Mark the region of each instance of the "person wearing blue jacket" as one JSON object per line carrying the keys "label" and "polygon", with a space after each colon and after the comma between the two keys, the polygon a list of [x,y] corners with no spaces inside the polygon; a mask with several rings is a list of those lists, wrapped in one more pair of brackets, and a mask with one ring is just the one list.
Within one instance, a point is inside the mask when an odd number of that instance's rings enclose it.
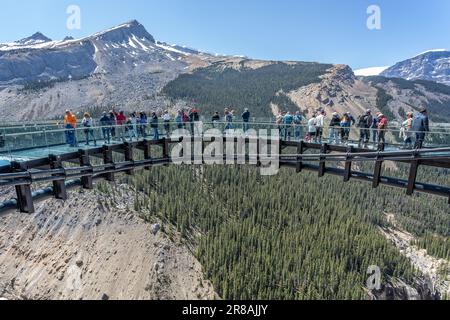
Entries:
{"label": "person wearing blue jacket", "polygon": [[429,128],[429,120],[427,112],[427,109],[424,107],[420,109],[413,122],[412,131],[415,133],[416,137],[415,148],[420,150],[423,146],[424,140],[425,142],[426,133],[430,131]]}
{"label": "person wearing blue jacket", "polygon": [[111,142],[111,133],[112,121],[110,117],[106,112],[103,112],[102,116],[99,121],[101,126],[104,142],[106,144],[110,144]]}

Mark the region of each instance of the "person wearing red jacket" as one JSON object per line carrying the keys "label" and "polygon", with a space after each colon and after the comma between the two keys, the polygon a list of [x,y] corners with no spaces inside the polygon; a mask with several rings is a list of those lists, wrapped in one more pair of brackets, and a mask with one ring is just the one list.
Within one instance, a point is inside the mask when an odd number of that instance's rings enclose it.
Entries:
{"label": "person wearing red jacket", "polygon": [[118,137],[124,141],[125,141],[125,126],[127,121],[127,117],[125,115],[123,110],[120,110],[119,113],[115,112],[114,108],[113,111],[116,118],[116,122],[117,126]]}

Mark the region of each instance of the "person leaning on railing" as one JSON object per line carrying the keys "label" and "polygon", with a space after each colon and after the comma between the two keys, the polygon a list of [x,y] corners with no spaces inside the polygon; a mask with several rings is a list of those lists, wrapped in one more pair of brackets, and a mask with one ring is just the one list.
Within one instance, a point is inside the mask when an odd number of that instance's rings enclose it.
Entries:
{"label": "person leaning on railing", "polygon": [[335,111],[332,115],[332,119],[331,119],[329,127],[330,127],[329,134],[329,141],[330,143],[339,144],[339,132],[340,124],[341,120],[339,114],[336,112]]}
{"label": "person leaning on railing", "polygon": [[97,144],[93,128],[94,126],[93,120],[90,115],[90,114],[86,112],[84,115],[82,122],[82,126],[84,127],[84,131],[86,139],[86,145],[89,146],[90,144],[90,137],[92,137],[95,147]]}
{"label": "person leaning on railing", "polygon": [[367,109],[365,114],[360,116],[358,119],[358,126],[360,130],[360,134],[359,145],[361,147],[367,147],[368,144],[370,140],[370,129],[373,123],[373,118],[371,110]]}
{"label": "person leaning on railing", "polygon": [[103,112],[102,116],[99,121],[102,129],[102,133],[103,137],[105,143],[110,144],[111,142],[111,120],[110,116],[108,116],[107,112]]}
{"label": "person leaning on railing", "polygon": [[316,119],[316,138],[315,142],[318,143],[322,143],[323,132],[324,130],[325,110],[319,110]]}
{"label": "person leaning on railing", "polygon": [[220,115],[218,111],[216,111],[212,117],[212,124],[213,128],[216,128],[217,124],[219,124],[221,119]]}
{"label": "person leaning on railing", "polygon": [[380,151],[384,151],[386,142],[385,137],[386,132],[388,128],[388,120],[384,114],[380,114],[379,116],[378,133],[378,148]]}
{"label": "person leaning on railing", "polygon": [[64,119],[64,123],[66,131],[66,143],[70,145],[72,147],[76,147],[77,145],[76,137],[77,119],[75,115],[69,110],[66,110],[66,113]]}
{"label": "person leaning on railing", "polygon": [[245,108],[245,109],[242,115],[243,127],[243,131],[246,132],[249,130],[250,113],[248,108]]}
{"label": "person leaning on railing", "polygon": [[412,131],[415,132],[416,136],[415,148],[420,150],[423,146],[424,141],[426,136],[426,133],[430,131],[429,126],[429,120],[426,107],[422,107],[419,111],[419,112],[416,116],[413,122],[413,126]]}
{"label": "person leaning on railing", "polygon": [[301,140],[302,132],[302,127],[303,117],[300,112],[298,110],[294,116],[294,125],[295,127],[294,132],[295,130],[294,135],[296,140],[299,141]]}
{"label": "person leaning on railing", "polygon": [[411,149],[412,147],[412,129],[414,114],[413,112],[408,112],[407,114],[407,118],[402,124],[400,132],[400,138],[403,138],[404,143],[403,148],[406,149]]}

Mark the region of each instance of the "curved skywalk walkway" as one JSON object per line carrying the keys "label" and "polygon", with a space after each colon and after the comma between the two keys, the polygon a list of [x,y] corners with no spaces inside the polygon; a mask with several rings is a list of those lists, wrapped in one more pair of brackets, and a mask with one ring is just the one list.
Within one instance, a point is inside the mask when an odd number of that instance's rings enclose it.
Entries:
{"label": "curved skywalk walkway", "polygon": [[[74,147],[65,144],[66,130],[60,129],[5,133],[0,140],[0,187],[15,186],[17,198],[0,204],[0,212],[17,209],[23,212],[34,212],[34,201],[51,196],[61,199],[67,199],[67,189],[76,185],[91,190],[94,179],[105,179],[113,182],[115,173],[133,174],[137,169],[147,169],[154,166],[171,164],[181,160],[172,158],[170,149],[176,144],[181,143],[182,139],[168,138],[166,134],[162,134],[157,141],[150,139],[152,129],[148,126],[146,139],[142,138],[130,140],[125,127],[115,127],[117,136],[123,135],[123,139],[117,139],[106,145],[102,137],[102,128],[92,128],[96,139],[96,145],[91,141],[90,145],[86,145],[84,127],[76,130],[78,145]],[[194,132],[205,132],[203,138],[200,133],[189,139],[189,133],[183,137],[189,144],[199,140],[202,146],[211,141],[209,129],[214,126],[217,130],[214,135],[224,132],[228,134],[220,137],[224,145],[231,138],[232,144],[242,143],[260,145],[262,141],[267,144],[278,144],[280,151],[276,158],[279,166],[295,168],[297,173],[306,170],[318,172],[319,177],[329,174],[341,176],[345,182],[352,180],[370,182],[374,188],[384,185],[406,189],[406,194],[411,195],[416,191],[446,197],[450,203],[450,187],[418,182],[417,175],[420,165],[450,170],[450,133],[443,130],[428,133],[423,149],[410,149],[402,144],[399,135],[399,131],[394,129],[386,131],[386,144],[382,145],[371,143],[364,145],[358,145],[359,128],[352,128],[347,143],[328,143],[329,128],[325,128],[323,141],[306,141],[295,138],[296,129],[300,129],[301,137],[305,137],[305,128],[284,127],[266,123],[262,124],[250,123],[251,132],[243,134],[241,130],[225,130],[225,124],[204,123],[202,131],[197,123]],[[409,176],[407,180],[384,176],[382,164],[388,160],[409,165]],[[264,168],[265,155],[259,152],[235,152],[233,146],[233,160],[243,159],[245,163],[254,164]],[[369,162],[375,166],[373,172],[359,172],[351,164]],[[260,130],[274,130],[275,138],[269,142],[260,135]],[[51,182],[51,186],[32,192],[32,186]],[[199,164],[204,164],[209,159],[202,153]],[[164,133],[166,128],[163,124],[159,124],[159,132]],[[236,129],[240,128],[242,124],[233,124]],[[170,129],[176,128],[176,124],[171,124]],[[230,160],[225,155],[223,160]]]}

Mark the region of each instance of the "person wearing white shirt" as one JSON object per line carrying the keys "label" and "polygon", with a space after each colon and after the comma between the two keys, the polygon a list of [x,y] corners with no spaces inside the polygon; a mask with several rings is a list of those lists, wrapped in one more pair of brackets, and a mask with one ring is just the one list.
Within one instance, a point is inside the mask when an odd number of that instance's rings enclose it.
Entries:
{"label": "person wearing white shirt", "polygon": [[319,112],[316,118],[316,137],[315,141],[319,143],[322,143],[322,139],[323,133],[324,124],[325,116],[323,111],[319,111]]}

